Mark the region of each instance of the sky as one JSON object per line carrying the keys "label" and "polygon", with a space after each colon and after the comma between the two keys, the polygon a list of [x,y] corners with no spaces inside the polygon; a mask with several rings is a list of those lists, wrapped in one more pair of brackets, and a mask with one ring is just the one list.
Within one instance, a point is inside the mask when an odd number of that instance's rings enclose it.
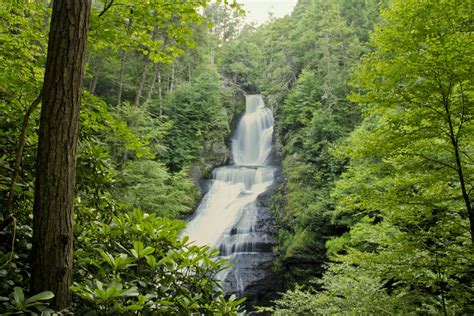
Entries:
{"label": "sky", "polygon": [[297,0],[237,0],[238,3],[242,4],[245,10],[249,11],[246,16],[245,19],[247,23],[254,22],[259,25],[263,23],[269,19],[269,13],[272,12],[274,17],[282,17],[290,13],[293,9],[296,4]]}

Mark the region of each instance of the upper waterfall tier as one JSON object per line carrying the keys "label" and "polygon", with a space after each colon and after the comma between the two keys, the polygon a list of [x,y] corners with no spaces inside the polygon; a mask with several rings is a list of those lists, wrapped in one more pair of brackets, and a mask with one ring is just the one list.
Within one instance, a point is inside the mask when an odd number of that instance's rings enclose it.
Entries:
{"label": "upper waterfall tier", "polygon": [[273,121],[273,117],[271,109],[265,108],[263,100],[260,95],[248,95],[246,102],[246,111],[239,124],[234,138],[232,142],[232,153],[235,164],[239,165],[254,166],[264,165],[271,151],[272,147]]}

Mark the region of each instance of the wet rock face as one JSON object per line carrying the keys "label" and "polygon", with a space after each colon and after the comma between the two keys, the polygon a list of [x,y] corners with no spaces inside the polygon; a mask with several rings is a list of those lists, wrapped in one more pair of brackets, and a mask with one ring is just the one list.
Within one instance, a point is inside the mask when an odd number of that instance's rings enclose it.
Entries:
{"label": "wet rock face", "polygon": [[232,262],[237,268],[230,272],[224,282],[224,286],[235,288],[243,287],[243,293],[234,293],[240,296],[244,296],[248,299],[245,303],[247,312],[253,310],[253,306],[259,306],[270,305],[271,300],[275,299],[282,288],[282,279],[272,271],[273,261],[273,257],[272,253],[259,253],[258,255],[244,254],[235,257]]}
{"label": "wet rock face", "polygon": [[201,161],[190,166],[189,170],[189,174],[195,185],[199,190],[201,194],[205,194],[209,189],[209,175],[213,169],[226,164],[230,158],[230,151],[223,142],[216,141],[212,142],[209,142],[204,145],[204,149],[202,155]]}
{"label": "wet rock face", "polygon": [[[196,186],[197,187],[201,188],[201,182],[203,177],[201,169],[198,164],[193,164],[195,165],[191,165],[189,169],[189,175],[193,182]],[[202,193],[202,188],[201,191]]]}
{"label": "wet rock face", "polygon": [[[268,164],[274,167],[274,182],[268,189],[257,197],[256,204],[256,220],[253,226],[252,239],[256,241],[254,245],[254,252],[243,253],[237,253],[233,255],[230,263],[235,267],[229,272],[223,281],[223,287],[233,293],[247,298],[245,304],[247,312],[254,310],[253,306],[270,306],[272,300],[276,299],[283,290],[283,277],[273,270],[273,263],[275,258],[273,254],[273,248],[276,243],[275,236],[274,217],[271,207],[273,203],[272,197],[275,193],[283,177],[281,169],[281,160],[278,154],[272,152]],[[239,233],[238,224],[229,231],[229,235],[235,235]]]}
{"label": "wet rock face", "polygon": [[206,143],[204,147],[203,154],[203,160],[205,169],[205,173],[209,173],[212,169],[216,167],[221,166],[227,163],[230,157],[230,152],[225,143],[220,141],[213,141],[215,142]]}
{"label": "wet rock face", "polygon": [[247,297],[246,306],[248,311],[252,310],[252,307],[258,305],[270,305],[271,301],[277,297],[279,292],[283,290],[283,281],[281,277],[273,271],[273,266],[274,256],[272,250],[276,242],[274,238],[273,215],[271,210],[267,207],[270,203],[272,188],[270,190],[260,195],[257,201],[257,219],[254,226],[254,231],[255,237],[258,241],[255,252],[241,253],[234,254],[230,263],[235,267],[228,274],[224,280],[223,285],[225,289],[234,289],[234,293],[238,295]]}

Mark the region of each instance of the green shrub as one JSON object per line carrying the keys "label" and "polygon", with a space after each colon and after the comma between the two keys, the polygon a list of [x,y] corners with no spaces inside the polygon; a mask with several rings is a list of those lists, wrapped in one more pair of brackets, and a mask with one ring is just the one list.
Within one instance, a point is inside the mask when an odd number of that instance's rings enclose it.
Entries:
{"label": "green shrub", "polygon": [[94,311],[99,314],[124,313],[128,311],[145,311],[153,313],[178,314],[199,313],[237,313],[241,300],[237,300],[233,297],[226,298],[218,282],[215,278],[216,274],[227,267],[227,261],[215,258],[218,250],[210,251],[208,246],[199,247],[191,244],[186,237],[181,239],[178,232],[185,226],[183,222],[158,217],[154,214],[146,214],[138,210],[132,212],[114,216],[110,224],[92,223],[79,238],[78,247],[75,252],[76,266],[75,282],[72,288],[76,296],[76,313],[83,313]]}
{"label": "green shrub", "polygon": [[19,287],[15,287],[13,293],[8,297],[0,297],[0,301],[4,302],[3,304],[2,315],[16,314],[20,314],[39,315],[38,314],[46,315],[53,311],[47,308],[47,303],[46,301],[52,299],[55,295],[49,291],[45,291],[34,295],[30,297],[25,297],[23,289]]}

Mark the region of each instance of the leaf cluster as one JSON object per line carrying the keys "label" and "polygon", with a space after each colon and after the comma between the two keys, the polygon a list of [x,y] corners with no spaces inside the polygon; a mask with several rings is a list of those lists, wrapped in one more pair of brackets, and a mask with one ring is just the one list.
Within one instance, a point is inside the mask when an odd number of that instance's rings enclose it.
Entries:
{"label": "leaf cluster", "polygon": [[238,305],[243,301],[225,297],[215,276],[218,272],[227,267],[227,261],[215,258],[218,250],[210,251],[208,246],[199,247],[191,244],[186,237],[181,239],[178,232],[185,224],[181,222],[157,217],[153,214],[147,214],[135,209],[135,211],[114,216],[110,224],[94,222],[79,238],[79,245],[75,252],[77,266],[73,291],[80,299],[77,309],[83,312],[94,310],[100,314],[123,313],[129,311],[149,312],[163,314],[177,314],[193,312],[208,313],[237,313]]}

